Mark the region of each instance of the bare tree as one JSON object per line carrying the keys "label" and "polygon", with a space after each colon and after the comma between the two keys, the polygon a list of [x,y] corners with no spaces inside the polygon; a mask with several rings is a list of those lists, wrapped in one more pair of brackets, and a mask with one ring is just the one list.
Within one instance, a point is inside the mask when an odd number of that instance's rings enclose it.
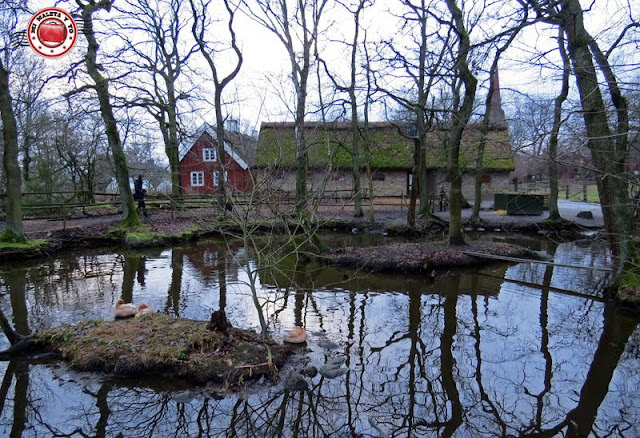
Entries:
{"label": "bare tree", "polygon": [[4,173],[6,184],[6,229],[0,236],[1,241],[25,242],[22,221],[22,211],[21,174],[18,159],[19,148],[18,143],[18,131],[14,112],[9,80],[11,56],[11,33],[15,31],[19,15],[22,8],[19,1],[10,1],[0,7],[0,11],[2,47],[0,47],[0,116],[2,120],[2,129],[4,146],[3,161]]}
{"label": "bare tree", "polygon": [[407,119],[403,123],[409,127],[402,127],[406,135],[414,140],[414,147],[411,192],[407,220],[409,228],[415,227],[417,202],[419,197],[420,207],[417,215],[424,218],[430,217],[426,154],[427,148],[427,135],[433,129],[437,109],[433,108],[434,92],[441,84],[445,62],[449,61],[446,56],[452,37],[449,25],[437,25],[440,13],[435,2],[424,0],[417,2],[402,0],[401,27],[408,33],[412,34],[410,47],[406,49],[403,37],[398,41],[383,41],[380,49],[382,62],[387,64],[386,68],[382,69],[383,79],[400,79],[404,85],[399,89],[384,85],[379,74],[376,79],[377,90],[388,96],[407,113]]}
{"label": "bare tree", "polygon": [[99,45],[95,37],[94,28],[93,14],[100,10],[110,11],[113,0],[76,0],[77,5],[79,6],[83,22],[82,31],[88,43],[85,59],[87,70],[94,84],[89,86],[95,90],[97,95],[101,114],[105,125],[106,133],[114,164],[116,180],[119,188],[120,200],[124,218],[123,222],[124,226],[137,226],[141,224],[131,191],[128,168],[116,120],[111,102],[111,96],[109,90],[109,80],[101,72],[102,68],[97,59]]}
{"label": "bare tree", "polygon": [[177,0],[138,0],[129,4],[121,11],[124,18],[117,23],[118,34],[124,41],[123,53],[127,66],[132,67],[142,75],[141,85],[132,85],[128,76],[126,85],[133,89],[136,96],[131,104],[143,106],[157,122],[162,136],[171,174],[172,196],[173,202],[180,202],[182,195],[180,183],[179,154],[179,102],[189,97],[188,93],[179,91],[179,79],[191,56],[196,50],[194,46],[185,45],[183,30],[188,21],[182,10],[182,2]]}
{"label": "bare tree", "polygon": [[[627,136],[629,127],[627,102],[622,94],[611,65],[596,41],[584,27],[582,7],[579,0],[564,0],[557,11],[553,6],[544,11],[551,19],[562,26],[567,36],[568,50],[581,99],[584,120],[588,136],[588,145],[591,151],[593,164],[599,175],[597,180],[604,220],[613,256],[613,274],[610,279],[610,284],[616,287],[619,294],[624,294],[624,288],[629,287],[633,288],[640,268],[638,252],[633,238],[635,227],[629,193],[628,179],[622,177],[625,171],[624,164],[628,154]],[[594,61],[605,78],[607,88],[616,111],[615,132],[611,130],[604,100],[599,85]],[[540,14],[540,6],[536,1],[534,6]]]}
{"label": "bare tree", "polygon": [[[357,56],[359,41],[360,22],[361,14],[367,5],[372,3],[367,0],[358,0],[355,11],[349,11],[353,14],[354,23],[353,38],[351,43],[350,66],[350,80],[347,88],[351,109],[351,121],[352,165],[354,197],[354,217],[362,217],[364,214],[362,207],[361,176],[360,165],[360,135],[358,108],[358,103],[356,94],[357,78]],[[349,10],[349,5],[342,5]]]}
{"label": "bare tree", "polygon": [[206,61],[211,73],[214,86],[214,108],[216,116],[217,155],[220,171],[218,179],[218,200],[219,206],[224,212],[227,204],[226,185],[225,156],[225,116],[223,112],[223,94],[224,90],[239,72],[243,62],[243,57],[236,38],[236,32],[234,28],[234,20],[237,8],[227,0],[223,0],[225,10],[228,15],[227,28],[231,46],[235,59],[230,65],[230,71],[225,75],[221,73],[222,62],[214,59],[216,51],[206,37],[206,30],[213,25],[209,15],[211,0],[189,0],[192,9],[193,19],[192,33],[197,43],[200,52]]}
{"label": "bare tree", "polygon": [[30,166],[32,162],[32,149],[34,141],[36,127],[34,121],[43,110],[45,104],[40,97],[46,83],[44,68],[44,60],[29,55],[26,48],[15,53],[13,83],[15,94],[14,102],[18,132],[22,171],[22,176],[26,183],[30,178]]}
{"label": "bare tree", "polygon": [[549,220],[559,220],[561,219],[558,207],[558,143],[559,132],[562,124],[562,105],[567,98],[569,93],[570,62],[565,47],[564,30],[560,28],[558,38],[558,45],[563,64],[562,69],[561,90],[554,102],[554,109],[552,130],[549,142],[549,178],[550,182],[549,211]]}
{"label": "bare tree", "polygon": [[308,160],[306,143],[304,136],[304,124],[306,112],[308,83],[310,71],[312,65],[313,48],[321,30],[320,24],[328,0],[257,0],[253,2],[243,0],[252,18],[276,35],[286,50],[290,61],[291,75],[294,87],[296,100],[294,111],[295,136],[297,169],[296,186],[296,212],[302,216],[308,216],[307,200]]}
{"label": "bare tree", "polygon": [[498,72],[498,64],[501,56],[510,46],[522,28],[527,25],[528,17],[528,12],[525,8],[517,23],[512,29],[497,37],[498,39],[506,35],[507,37],[506,41],[497,48],[489,72],[489,86],[485,102],[485,110],[480,128],[481,132],[481,136],[476,153],[475,175],[474,190],[475,193],[473,209],[470,219],[471,223],[479,221],[479,215],[481,207],[482,195],[483,168],[485,147],[487,140],[487,135],[490,129],[507,129],[506,122],[501,106],[499,81]]}
{"label": "bare tree", "polygon": [[461,209],[462,193],[462,176],[459,166],[460,146],[464,129],[468,122],[472,113],[477,84],[477,80],[469,68],[468,60],[471,43],[462,12],[454,0],[445,0],[453,20],[453,26],[458,37],[458,50],[455,61],[455,66],[464,86],[464,97],[459,109],[454,109],[453,122],[448,140],[449,153],[447,178],[450,182],[450,209],[449,244],[463,244]]}
{"label": "bare tree", "polygon": [[[583,10],[579,0],[548,1],[528,0],[526,5],[532,8],[541,19],[561,27],[565,31],[568,52],[581,101],[581,106],[594,168],[598,173],[597,181],[604,221],[613,257],[613,271],[608,282],[620,299],[628,299],[637,293],[637,278],[640,271],[640,257],[633,238],[635,227],[628,180],[625,176],[625,162],[628,157],[628,137],[629,129],[628,104],[622,93],[612,65],[609,60],[612,50],[619,46],[629,30],[640,27],[639,23],[632,21],[624,27],[608,51],[603,51],[598,43],[585,28]],[[615,110],[615,118],[608,113],[598,79],[596,66],[605,79],[604,85]]]}
{"label": "bare tree", "polygon": [[[352,161],[353,191],[354,205],[354,217],[360,217],[364,216],[362,205],[361,170],[361,150],[360,146],[361,140],[366,141],[361,132],[359,116],[358,90],[359,86],[358,81],[358,75],[360,68],[358,61],[358,54],[361,44],[360,40],[361,22],[362,14],[365,9],[373,4],[373,0],[359,0],[354,3],[350,3],[338,1],[349,13],[353,18],[354,22],[353,35],[351,42],[344,41],[344,44],[348,46],[350,51],[350,68],[349,79],[346,85],[339,84],[336,76],[330,72],[326,63],[316,54],[323,66],[327,74],[336,88],[340,91],[348,94],[348,104],[350,108],[351,144],[350,150]],[[321,89],[320,77],[318,77],[319,86]],[[367,95],[364,99],[368,99]]]}

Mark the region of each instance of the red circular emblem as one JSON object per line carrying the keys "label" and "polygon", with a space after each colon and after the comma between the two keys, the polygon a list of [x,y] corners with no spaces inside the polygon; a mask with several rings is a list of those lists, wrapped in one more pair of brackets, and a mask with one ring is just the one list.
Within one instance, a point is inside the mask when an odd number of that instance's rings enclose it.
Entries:
{"label": "red circular emblem", "polygon": [[35,14],[30,21],[27,30],[29,42],[34,51],[45,57],[54,58],[62,56],[69,52],[77,40],[77,27],[75,22],[71,16],[65,11],[57,8],[48,8],[40,11]]}

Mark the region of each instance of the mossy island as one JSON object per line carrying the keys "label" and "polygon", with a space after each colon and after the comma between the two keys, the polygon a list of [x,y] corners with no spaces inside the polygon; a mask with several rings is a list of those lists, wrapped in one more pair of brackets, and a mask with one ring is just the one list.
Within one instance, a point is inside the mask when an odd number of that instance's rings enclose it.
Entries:
{"label": "mossy island", "polygon": [[32,351],[44,351],[63,359],[74,369],[81,371],[104,372],[126,377],[161,376],[166,379],[179,379],[198,385],[211,384],[223,390],[248,380],[261,378],[276,379],[278,371],[292,352],[292,348],[277,343],[271,339],[250,331],[230,327],[227,334],[208,328],[208,322],[156,314],[152,316],[109,321],[93,320],[48,329],[34,335],[29,342]]}

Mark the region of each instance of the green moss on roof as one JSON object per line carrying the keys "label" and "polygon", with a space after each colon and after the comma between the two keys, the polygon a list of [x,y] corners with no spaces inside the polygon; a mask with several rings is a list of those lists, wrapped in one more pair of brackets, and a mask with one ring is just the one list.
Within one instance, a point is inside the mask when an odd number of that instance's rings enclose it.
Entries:
{"label": "green moss on roof", "polygon": [[[334,167],[351,168],[351,158],[352,144],[350,130],[346,123],[334,128],[325,128],[319,123],[310,123],[305,125],[305,136],[308,149],[308,162],[311,167],[325,167],[331,162]],[[372,167],[382,169],[410,169],[413,164],[413,155],[414,141],[403,136],[394,125],[383,123],[376,123],[368,130],[372,163]],[[295,135],[292,123],[275,123],[262,125],[257,150],[256,165],[260,167],[296,167]],[[514,170],[514,162],[507,131],[490,131],[486,146],[483,167],[488,170]],[[447,158],[443,144],[444,131],[430,132],[427,138],[427,167],[432,168],[446,168]],[[461,167],[467,170],[475,168],[476,148],[481,135],[477,129],[470,128],[464,136],[461,148]],[[360,155],[364,163],[365,152],[360,141]]]}

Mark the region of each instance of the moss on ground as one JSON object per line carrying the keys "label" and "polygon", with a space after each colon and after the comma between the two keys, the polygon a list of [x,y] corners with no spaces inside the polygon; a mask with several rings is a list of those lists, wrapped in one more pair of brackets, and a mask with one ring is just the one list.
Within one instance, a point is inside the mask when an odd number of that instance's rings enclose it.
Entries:
{"label": "moss on ground", "polygon": [[2,231],[0,234],[0,242],[9,244],[14,243],[18,244],[21,243],[25,243],[26,241],[25,237],[22,235],[18,235],[12,231],[7,229],[7,230]]}
{"label": "moss on ground", "polygon": [[86,321],[73,326],[67,325],[42,331],[37,336],[37,344],[46,350],[57,351],[73,368],[84,371],[103,371],[125,376],[163,376],[173,378],[183,378],[197,384],[214,383],[226,386],[240,383],[245,380],[263,376],[274,377],[278,368],[282,366],[290,353],[289,349],[255,333],[231,328],[229,337],[225,338],[220,332],[207,330],[207,322],[176,318],[157,314],[150,317],[113,321]]}
{"label": "moss on ground", "polygon": [[628,305],[636,306],[640,306],[640,255],[636,255],[626,263],[623,269],[623,273],[615,286],[613,286],[616,298],[621,302]]}
{"label": "moss on ground", "polygon": [[47,246],[50,243],[44,239],[37,239],[35,240],[28,240],[24,242],[8,242],[0,240],[0,251],[5,250],[13,250],[36,249],[40,249]]}
{"label": "moss on ground", "polygon": [[154,232],[134,231],[130,231],[125,233],[124,238],[124,242],[127,246],[132,247],[142,247],[158,245],[164,243],[165,239],[165,236]]}

